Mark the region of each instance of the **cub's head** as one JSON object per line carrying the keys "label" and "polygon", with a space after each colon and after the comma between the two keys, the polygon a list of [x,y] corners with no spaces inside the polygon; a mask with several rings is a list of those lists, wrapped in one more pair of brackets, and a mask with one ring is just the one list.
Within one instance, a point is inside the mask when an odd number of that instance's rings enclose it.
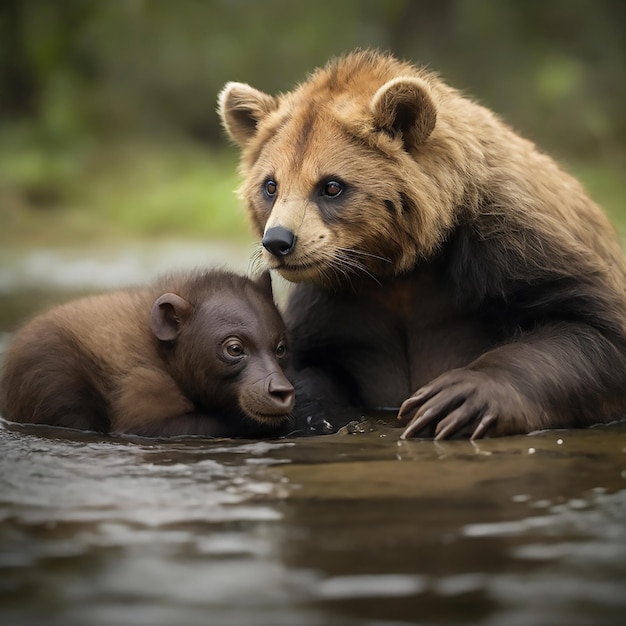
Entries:
{"label": "cub's head", "polygon": [[215,416],[218,421],[226,421],[226,427],[235,427],[236,423],[229,423],[237,407],[250,424],[267,429],[286,424],[294,404],[295,392],[285,373],[288,361],[285,324],[273,300],[269,271],[255,281],[227,272],[217,270],[209,272],[196,271],[179,279],[166,277],[162,284],[167,290],[156,298],[151,309],[150,327],[159,344],[159,348],[167,363],[169,373],[198,410]]}
{"label": "cub's head", "polygon": [[454,187],[446,170],[449,160],[446,132],[439,129],[438,103],[445,91],[434,77],[392,57],[368,51],[355,53],[334,61],[291,92],[274,97],[241,83],[227,83],[219,97],[219,114],[229,135],[241,148],[242,193],[253,225],[262,242],[264,259],[269,267],[277,270],[287,279],[329,285],[363,276],[381,277],[407,271],[436,250],[453,221],[452,210],[462,192]]}

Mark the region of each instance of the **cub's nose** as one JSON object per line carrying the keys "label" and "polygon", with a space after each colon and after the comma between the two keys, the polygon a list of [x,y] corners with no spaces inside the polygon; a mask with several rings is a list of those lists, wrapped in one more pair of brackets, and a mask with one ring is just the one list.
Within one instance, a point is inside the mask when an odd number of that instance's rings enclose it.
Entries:
{"label": "cub's nose", "polygon": [[268,229],[265,233],[262,240],[262,245],[273,255],[279,257],[286,256],[292,252],[295,246],[296,241],[296,237],[294,233],[280,226],[276,226]]}
{"label": "cub's nose", "polygon": [[283,412],[287,413],[293,408],[295,399],[295,390],[288,380],[281,375],[273,376],[269,379],[268,390],[269,397],[275,408]]}

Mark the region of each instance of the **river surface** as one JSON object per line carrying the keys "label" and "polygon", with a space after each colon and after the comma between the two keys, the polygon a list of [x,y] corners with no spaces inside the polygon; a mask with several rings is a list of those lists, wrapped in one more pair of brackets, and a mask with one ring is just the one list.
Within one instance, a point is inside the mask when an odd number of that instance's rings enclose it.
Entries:
{"label": "river surface", "polygon": [[[618,626],[626,623],[626,422],[584,430],[548,431],[525,436],[469,442],[398,441],[399,430],[390,416],[370,416],[334,435],[265,441],[188,439],[168,442],[124,439],[0,423],[0,622],[7,625],[88,626],[110,625],[362,626],[462,624],[492,626]],[[69,294],[126,283],[158,269],[153,261],[124,261],[116,276],[106,273],[120,261],[68,261],[63,254],[50,253],[37,261],[25,259],[0,274],[1,330],[5,345],[17,320],[50,302],[68,299]],[[200,255],[170,257],[191,265],[215,262]],[[243,260],[234,269],[247,269]]]}

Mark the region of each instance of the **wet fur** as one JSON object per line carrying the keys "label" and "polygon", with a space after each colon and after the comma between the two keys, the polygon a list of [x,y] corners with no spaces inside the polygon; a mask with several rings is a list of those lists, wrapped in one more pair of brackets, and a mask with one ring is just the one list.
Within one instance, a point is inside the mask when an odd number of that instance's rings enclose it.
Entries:
{"label": "wet fur", "polygon": [[[297,412],[303,428],[328,420],[336,427],[376,406],[402,407],[401,416],[411,421],[404,435],[428,434],[440,436],[523,433],[542,428],[581,426],[618,419],[626,413],[626,261],[612,226],[578,182],[488,110],[460,94],[431,73],[383,54],[364,50],[330,62],[293,91],[273,98],[246,85],[230,83],[220,95],[220,112],[226,129],[241,148],[242,195],[258,236],[277,224],[296,233],[297,245],[291,254],[280,258],[263,251],[265,263],[298,284],[292,292],[285,316],[290,330],[298,390]],[[331,201],[319,192],[328,179],[338,179],[345,185],[341,196]],[[261,188],[268,177],[279,184],[276,199],[265,198]]]}

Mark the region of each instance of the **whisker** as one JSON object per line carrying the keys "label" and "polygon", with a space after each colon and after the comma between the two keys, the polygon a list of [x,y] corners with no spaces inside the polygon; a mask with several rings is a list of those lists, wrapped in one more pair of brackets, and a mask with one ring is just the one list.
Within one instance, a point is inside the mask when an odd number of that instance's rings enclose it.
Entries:
{"label": "whisker", "polygon": [[259,274],[264,270],[262,256],[262,248],[260,242],[257,245],[257,246],[251,255],[248,262],[247,271],[248,275],[255,276]]}
{"label": "whisker", "polygon": [[[334,250],[334,254],[330,257],[326,257],[323,263],[315,263],[321,279],[325,282],[331,283],[342,279],[352,286],[354,277],[361,276],[367,276],[380,286],[380,282],[361,259],[372,259],[386,263],[392,263],[391,259],[357,249],[339,247]],[[263,258],[263,249],[261,243],[257,242],[256,247],[248,260],[248,274],[254,276],[259,274],[267,268]],[[303,264],[306,264],[306,259],[303,259]]]}
{"label": "whisker", "polygon": [[[354,250],[343,248],[338,248],[330,264],[337,275],[339,271],[350,282],[350,275],[365,274],[377,283],[380,284],[378,280],[363,263],[353,258]],[[376,255],[370,255],[367,253],[363,253],[363,256],[369,256],[376,257]]]}
{"label": "whisker", "polygon": [[358,255],[367,257],[382,261],[388,263],[392,263],[391,259],[370,253],[361,250],[348,248],[341,248],[341,247],[336,250],[350,254]]}

